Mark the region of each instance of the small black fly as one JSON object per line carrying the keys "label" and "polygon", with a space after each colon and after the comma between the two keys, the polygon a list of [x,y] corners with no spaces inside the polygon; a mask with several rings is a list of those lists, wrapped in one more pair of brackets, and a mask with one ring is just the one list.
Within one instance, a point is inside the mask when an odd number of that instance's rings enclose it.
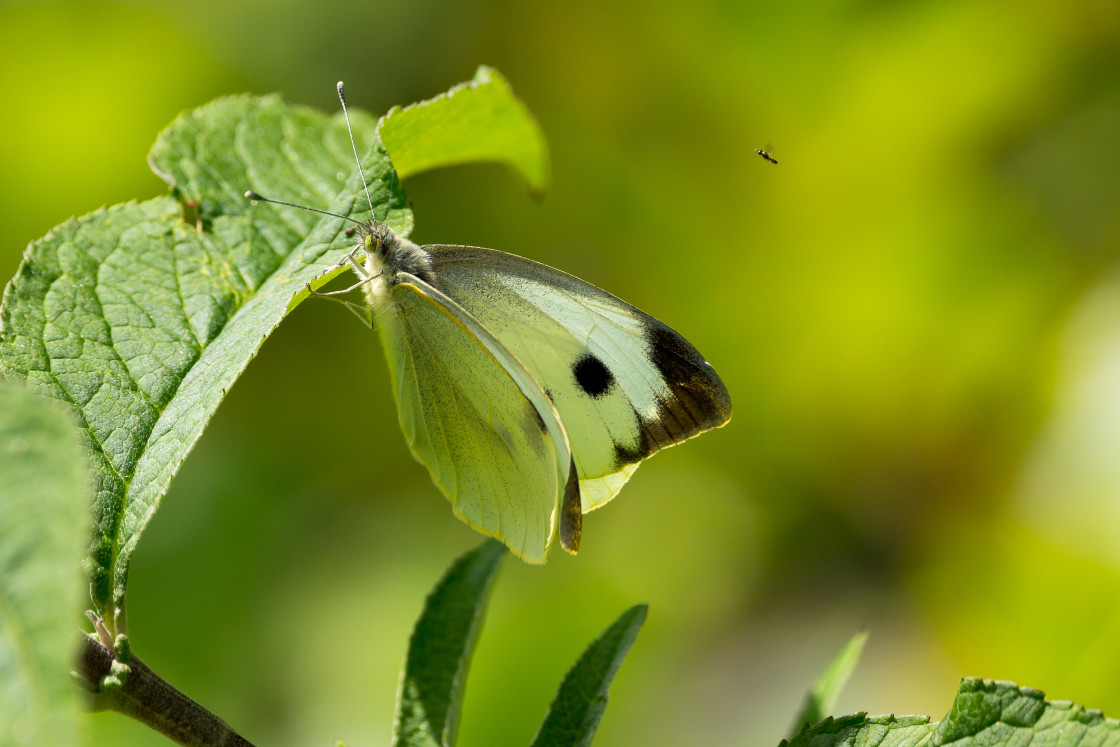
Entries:
{"label": "small black fly", "polygon": [[775,165],[779,162],[766,151],[762,149],[755,149],[755,152],[761,156],[761,157]]}

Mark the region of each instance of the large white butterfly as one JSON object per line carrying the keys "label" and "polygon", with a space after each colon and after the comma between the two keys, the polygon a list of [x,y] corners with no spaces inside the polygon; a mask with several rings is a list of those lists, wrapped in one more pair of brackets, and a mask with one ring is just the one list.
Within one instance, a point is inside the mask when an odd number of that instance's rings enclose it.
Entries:
{"label": "large white butterfly", "polygon": [[[606,503],[617,494],[644,458],[730,420],[731,399],[715,371],[686,340],[668,326],[593,285],[545,265],[497,250],[454,245],[417,246],[375,219],[357,228],[358,246],[343,259],[358,273],[386,354],[402,428],[414,456],[424,465],[459,517],[483,533],[496,537],[527,562],[542,563],[558,524],[562,547],[574,554],[580,545],[582,514]],[[337,88],[345,111],[342,83]],[[248,192],[250,198],[274,202]]]}

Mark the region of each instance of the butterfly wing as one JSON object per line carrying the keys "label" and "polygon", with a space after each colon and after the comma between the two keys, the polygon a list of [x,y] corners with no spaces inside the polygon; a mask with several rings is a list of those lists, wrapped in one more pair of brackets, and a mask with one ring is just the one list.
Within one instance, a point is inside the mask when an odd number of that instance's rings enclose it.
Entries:
{"label": "butterfly wing", "polygon": [[401,426],[414,456],[427,467],[435,483],[452,502],[454,511],[470,525],[505,542],[515,554],[530,562],[544,562],[560,506],[561,541],[573,553],[578,546],[580,523],[578,483],[566,436],[555,409],[535,381],[501,343],[445,295],[419,279],[407,275],[389,291],[388,302],[379,309],[377,324],[388,360]]}
{"label": "butterfly wing", "polygon": [[593,285],[548,266],[518,256],[483,248],[448,245],[424,246],[432,259],[432,270],[440,289],[481,323],[528,369],[553,401],[571,443],[585,512],[606,503],[617,493],[642,460],[659,450],[726,423],[732,414],[729,395],[715,371],[686,340],[668,326]]}

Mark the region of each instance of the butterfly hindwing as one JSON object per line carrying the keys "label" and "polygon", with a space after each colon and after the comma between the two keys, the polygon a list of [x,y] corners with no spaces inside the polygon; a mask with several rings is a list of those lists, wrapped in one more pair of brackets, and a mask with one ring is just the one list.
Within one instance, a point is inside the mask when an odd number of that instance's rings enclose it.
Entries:
{"label": "butterfly hindwing", "polygon": [[664,448],[726,423],[732,411],[728,393],[713,369],[687,341],[668,326],[593,285],[555,269],[524,258],[489,249],[449,245],[425,246],[438,287],[493,334],[528,370],[553,401],[568,436],[579,477],[584,511],[600,506],[615,495],[643,459]]}
{"label": "butterfly hindwing", "polygon": [[567,548],[574,551],[579,541],[579,512],[569,510],[578,503],[578,484],[565,432],[550,401],[516,359],[487,330],[444,295],[418,278],[406,277],[392,287],[386,312],[378,315],[378,325],[387,356],[402,429],[415,456],[428,468],[434,481],[450,499],[457,514],[483,532],[497,537],[528,562],[543,562],[556,520],[560,519],[562,539]]}

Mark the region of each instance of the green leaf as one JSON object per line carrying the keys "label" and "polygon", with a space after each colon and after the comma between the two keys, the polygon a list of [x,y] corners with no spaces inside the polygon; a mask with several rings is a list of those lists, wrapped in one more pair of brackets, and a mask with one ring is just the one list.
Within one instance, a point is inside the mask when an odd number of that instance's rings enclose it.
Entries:
{"label": "green leaf", "polygon": [[405,177],[433,168],[469,162],[493,161],[505,164],[526,181],[532,193],[539,196],[547,189],[549,178],[549,162],[547,144],[539,126],[526,106],[513,93],[507,81],[495,70],[482,65],[471,82],[462,84],[432,99],[388,112],[379,125],[379,132],[399,174]]}
{"label": "green leaf", "polygon": [[533,742],[533,747],[569,747],[590,745],[607,704],[609,686],[646,618],[648,606],[638,605],[626,611],[595,641],[588,647],[563,680],[551,705],[549,712]]}
{"label": "green leaf", "polygon": [[[284,104],[278,97],[236,96],[218,100],[180,117],[160,135],[148,157],[153,169],[170,184],[173,196],[115,206],[65,223],[30,245],[0,308],[0,373],[65,403],[80,427],[93,472],[94,535],[88,565],[94,605],[115,632],[125,632],[124,603],[130,557],[180,466],[228,390],[284,316],[314,288],[345,270],[336,263],[353,244],[342,219],[273,205],[253,205],[242,195],[247,189],[362,220],[370,218],[343,118]],[[350,110],[359,147],[370,147],[363,164],[377,215],[402,236],[410,232],[413,218],[370,115]],[[476,129],[486,119],[490,98],[455,98],[467,107],[459,113]],[[477,151],[457,152],[443,137],[440,158],[461,163]],[[492,111],[494,130],[508,129],[509,113],[502,109]],[[418,123],[404,128],[415,137]]]}
{"label": "green leaf", "polygon": [[780,742],[783,747],[834,747],[871,744],[881,747],[899,747],[920,744],[942,745],[956,742],[994,747],[1036,744],[1072,747],[1079,745],[1097,745],[1101,747],[1115,747],[1120,744],[1120,721],[1104,717],[1100,710],[1087,709],[1067,701],[1046,701],[1043,692],[1008,682],[966,678],[962,680],[950,713],[941,722],[932,722],[926,716],[869,716],[863,713],[839,718],[828,718],[812,726],[806,725],[793,739]]}
{"label": "green leaf", "polygon": [[861,632],[856,634],[848,641],[820,675],[807,695],[803,708],[793,724],[795,734],[803,725],[816,723],[832,713],[835,708],[839,696],[857,665],[868,636],[868,632]]}
{"label": "green leaf", "polygon": [[412,634],[401,680],[392,744],[404,747],[454,746],[467,672],[481,625],[493,579],[505,554],[505,546],[494,540],[489,540],[456,561],[430,594]]}
{"label": "green leaf", "polygon": [[[343,121],[310,110],[286,105],[278,97],[221,99],[180,117],[158,139],[148,159],[177,196],[115,206],[63,224],[31,244],[0,308],[0,365],[6,375],[67,404],[82,430],[94,473],[93,513],[96,527],[89,570],[94,604],[123,633],[123,604],[129,561],[136,544],[178,469],[225,394],[284,315],[296,290],[331,267],[350,246],[342,219],[267,205],[253,207],[241,194],[250,187],[360,218],[368,217]],[[375,201],[383,213],[389,202],[389,159],[376,143],[366,162]],[[411,223],[402,192],[393,194],[393,227],[406,232]],[[361,142],[375,140],[372,118],[359,114],[355,122]]]}
{"label": "green leaf", "polygon": [[11,385],[0,385],[0,745],[23,744],[75,745],[81,693],[69,677],[85,589],[81,563],[90,526],[85,487],[85,466],[71,422],[61,409]]}

